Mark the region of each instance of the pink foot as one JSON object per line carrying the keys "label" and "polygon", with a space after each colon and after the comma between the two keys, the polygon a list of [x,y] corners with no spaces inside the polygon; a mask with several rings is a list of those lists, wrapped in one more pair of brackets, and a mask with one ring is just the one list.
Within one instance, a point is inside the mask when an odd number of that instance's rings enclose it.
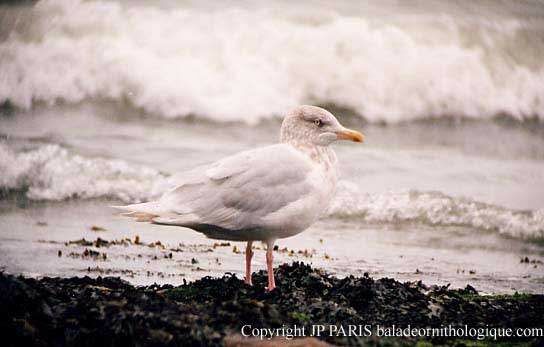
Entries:
{"label": "pink foot", "polygon": [[270,292],[276,288],[274,275],[273,268],[273,250],[274,242],[270,240],[267,244],[266,260],[267,264],[268,280],[268,285],[266,288],[267,291]]}
{"label": "pink foot", "polygon": [[246,272],[244,282],[249,285],[252,285],[251,261],[252,259],[253,254],[252,247],[252,241],[248,241],[246,248]]}

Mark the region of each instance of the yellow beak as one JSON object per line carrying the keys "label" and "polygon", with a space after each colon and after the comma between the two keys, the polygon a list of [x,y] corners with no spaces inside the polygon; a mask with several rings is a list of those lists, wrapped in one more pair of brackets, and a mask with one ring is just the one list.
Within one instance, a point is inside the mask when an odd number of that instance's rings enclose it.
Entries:
{"label": "yellow beak", "polygon": [[350,140],[356,142],[363,142],[364,140],[364,135],[361,133],[357,131],[345,128],[335,134],[337,134],[337,139],[340,140]]}

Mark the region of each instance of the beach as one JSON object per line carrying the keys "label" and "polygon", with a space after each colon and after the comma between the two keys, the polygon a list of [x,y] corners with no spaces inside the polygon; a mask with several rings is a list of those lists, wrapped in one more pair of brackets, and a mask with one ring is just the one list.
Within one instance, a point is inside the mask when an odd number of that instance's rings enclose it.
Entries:
{"label": "beach", "polygon": [[[470,284],[487,293],[543,292],[542,210],[538,209],[543,178],[542,137],[523,126],[512,127],[499,122],[462,122],[458,124],[429,123],[385,126],[367,124],[362,128],[370,139],[364,147],[336,146],[342,175],[337,194],[328,213],[308,231],[278,242],[278,248],[294,251],[278,253],[278,262],[306,261],[341,276],[369,272],[378,277],[388,276],[403,280],[422,280],[426,282],[461,287]],[[3,128],[9,135],[3,141],[5,177],[13,187],[5,192],[0,217],[2,265],[5,271],[33,276],[118,275],[137,284],[168,283],[177,284],[207,275],[219,276],[229,271],[241,275],[244,244],[232,242],[229,247],[212,248],[216,242],[188,229],[134,223],[121,217],[109,206],[152,199],[168,188],[170,175],[242,150],[276,141],[279,123],[250,126],[227,124],[219,128],[199,122],[146,119],[112,119],[98,111],[93,114],[81,107],[70,107],[71,111],[50,111],[33,115],[9,116],[2,120]],[[98,248],[70,242],[82,239],[94,242],[98,238],[110,241],[126,239],[134,240],[137,236],[147,244],[159,241],[166,249],[127,245]],[[108,254],[106,260],[89,257],[69,257],[71,253],[83,253],[87,249]],[[256,243],[256,267],[264,268],[264,247]],[[476,132],[475,127],[497,135],[484,138],[465,134]],[[168,249],[181,248],[181,252],[174,252],[172,258],[163,258]],[[510,138],[509,143],[497,142],[494,138]],[[125,270],[135,271],[134,277],[125,277]],[[477,156],[468,150],[477,147],[481,148]],[[164,278],[157,276],[157,271],[169,274]],[[434,135],[422,138],[421,134],[429,132]],[[199,261],[198,266],[191,263],[193,257]],[[445,137],[450,144],[439,144]]]}
{"label": "beach", "polygon": [[[541,313],[544,290],[544,67],[544,5],[531,1],[504,2],[468,1],[369,2],[278,1],[259,6],[250,1],[219,3],[205,1],[97,1],[47,0],[0,5],[0,272],[9,298],[12,286],[32,286],[36,290],[60,290],[66,285],[81,290],[112,285],[113,291],[147,293],[159,297],[158,292],[227,281],[230,285],[242,279],[245,243],[207,239],[204,235],[186,228],[137,223],[122,217],[112,206],[151,201],[173,187],[175,174],[204,165],[241,151],[277,143],[283,115],[298,104],[320,105],[333,113],[343,125],[364,132],[365,144],[335,143],[340,173],[336,194],[328,210],[305,232],[276,242],[275,264],[296,273],[300,262],[311,266],[305,270],[334,278],[333,288],[352,276],[406,290],[415,282],[426,286],[415,290],[428,307],[430,289],[448,286],[444,293],[466,300],[465,288],[473,288],[479,301],[504,296],[507,301],[523,296],[522,308],[535,315]],[[315,294],[305,305],[317,298],[345,306],[347,320],[371,317],[377,325],[382,319],[337,298]],[[259,280],[254,289],[243,289],[244,300],[263,302],[267,310],[283,300],[263,294]],[[254,242],[254,267],[264,279],[265,246]],[[230,332],[223,326],[206,335],[206,342],[220,343]],[[515,324],[507,320],[493,321],[487,308],[477,308],[484,314],[477,324]],[[293,324],[297,321],[283,312],[277,318]],[[212,314],[215,306],[191,308]],[[329,343],[348,344],[354,341],[324,339]],[[386,322],[409,323],[409,317]],[[455,322],[444,316],[438,325]],[[36,337],[50,328],[39,327]],[[263,326],[278,327],[266,319]]]}

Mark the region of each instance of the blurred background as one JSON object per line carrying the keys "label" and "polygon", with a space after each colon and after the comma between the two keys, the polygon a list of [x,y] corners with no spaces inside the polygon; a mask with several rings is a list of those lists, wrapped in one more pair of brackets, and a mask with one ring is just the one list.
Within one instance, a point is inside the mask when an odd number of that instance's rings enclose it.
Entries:
{"label": "blurred background", "polygon": [[[116,216],[108,205],[151,200],[166,190],[170,175],[245,149],[277,142],[282,115],[297,104],[317,104],[331,110],[342,122],[365,133],[367,142],[362,146],[336,145],[342,176],[337,196],[326,217],[303,234],[279,242],[279,261],[302,260],[341,276],[369,272],[373,275],[459,286],[469,283],[486,292],[544,291],[544,4],[540,1],[298,1],[255,2],[251,1],[103,1],[45,0],[0,4],[0,270],[31,275],[117,275],[136,283],[173,282],[230,272],[241,273],[240,244],[218,245],[193,231],[131,223]],[[105,249],[73,240],[133,240],[137,234],[145,245],[161,240],[161,246],[115,245]],[[264,267],[264,255],[256,257],[257,267]],[[100,256],[89,256],[89,249],[99,252]]]}

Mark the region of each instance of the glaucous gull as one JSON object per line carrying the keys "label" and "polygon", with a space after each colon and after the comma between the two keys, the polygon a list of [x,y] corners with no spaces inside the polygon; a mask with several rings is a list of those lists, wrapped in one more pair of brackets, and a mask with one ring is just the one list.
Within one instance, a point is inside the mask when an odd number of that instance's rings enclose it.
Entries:
{"label": "glaucous gull", "polygon": [[331,113],[320,107],[303,105],[296,108],[286,115],[281,126],[281,143],[242,152],[183,174],[177,178],[178,184],[156,201],[116,207],[126,211],[125,215],[144,221],[158,224],[178,226],[193,229],[215,239],[247,242],[246,254],[245,282],[251,285],[252,242],[261,241],[267,244],[266,259],[268,274],[268,291],[275,288],[273,269],[273,248],[276,240],[296,235],[311,226],[327,209],[334,195],[337,181],[336,154],[329,145],[338,140],[363,141],[363,135],[356,131],[344,128]]}

